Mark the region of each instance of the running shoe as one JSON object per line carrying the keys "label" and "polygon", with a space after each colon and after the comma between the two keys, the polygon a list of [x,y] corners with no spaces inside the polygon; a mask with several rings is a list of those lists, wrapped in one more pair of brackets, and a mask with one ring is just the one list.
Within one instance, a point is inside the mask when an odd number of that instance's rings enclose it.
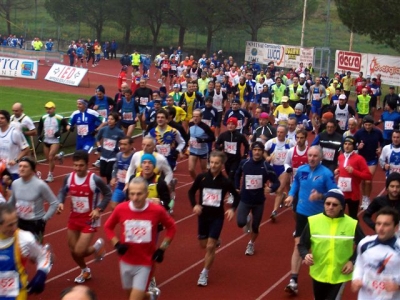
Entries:
{"label": "running shoe", "polygon": [[289,293],[293,295],[296,295],[298,292],[298,285],[294,279],[290,279],[290,280],[289,284],[285,287],[285,292]]}
{"label": "running shoe", "polygon": [[370,203],[370,199],[368,197],[364,196],[363,195],[362,202],[360,207],[362,210],[366,210],[368,207]]}
{"label": "running shoe", "polygon": [[197,284],[199,286],[207,286],[208,282],[208,276],[204,273],[200,273],[200,274]]}
{"label": "running shoe", "polygon": [[94,163],[91,165],[95,167],[97,168],[100,168],[100,160],[99,159]]}
{"label": "running shoe", "polygon": [[226,202],[228,204],[233,204],[234,200],[234,198],[232,194],[230,193]]}
{"label": "running shoe", "polygon": [[46,179],[45,178],[45,182],[49,183],[54,181],[54,176],[53,175],[49,173]]}
{"label": "running shoe", "polygon": [[47,244],[43,245],[43,249],[45,252],[50,254],[50,264],[53,265],[54,261],[54,254],[52,250],[52,248],[50,244],[46,243]]}
{"label": "running shoe", "polygon": [[157,287],[156,280],[154,276],[153,276],[150,281],[148,288],[149,293],[150,292],[156,289]]}
{"label": "running shoe", "polygon": [[83,283],[88,280],[91,279],[91,273],[89,268],[87,268],[86,271],[82,270],[79,276],[75,278],[74,282],[79,284]]}
{"label": "running shoe", "polygon": [[98,238],[100,239],[97,239],[93,246],[95,250],[95,254],[94,252],[95,257],[95,261],[98,262],[102,261],[104,258],[106,253],[105,244],[104,240],[102,238]]}
{"label": "running shoe", "polygon": [[245,255],[250,256],[254,255],[254,243],[248,243],[248,244],[246,248]]}
{"label": "running shoe", "polygon": [[150,300],[157,300],[161,293],[160,289],[156,288],[153,289],[153,290],[149,292],[150,296]]}

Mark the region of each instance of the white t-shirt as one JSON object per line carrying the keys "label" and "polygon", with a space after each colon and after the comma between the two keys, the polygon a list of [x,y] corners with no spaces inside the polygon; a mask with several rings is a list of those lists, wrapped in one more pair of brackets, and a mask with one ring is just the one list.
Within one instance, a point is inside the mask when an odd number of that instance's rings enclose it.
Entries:
{"label": "white t-shirt", "polygon": [[15,115],[12,115],[10,119],[10,126],[12,126],[16,128],[17,130],[22,131],[23,127],[24,128],[30,131],[35,129],[35,126],[31,118],[27,116],[24,114],[23,114],[18,118],[16,118]]}
{"label": "white t-shirt", "polygon": [[14,174],[18,173],[18,163],[13,166],[8,165],[8,162],[13,160],[17,158],[21,151],[29,147],[28,143],[22,133],[11,126],[4,132],[0,130],[0,159],[4,160],[7,164],[7,168],[10,173]]}

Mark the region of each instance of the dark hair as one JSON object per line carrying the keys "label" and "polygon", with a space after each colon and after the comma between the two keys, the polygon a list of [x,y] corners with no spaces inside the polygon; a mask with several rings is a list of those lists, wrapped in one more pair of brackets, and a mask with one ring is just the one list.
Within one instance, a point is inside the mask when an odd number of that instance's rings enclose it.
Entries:
{"label": "dark hair", "polygon": [[76,162],[74,161],[84,160],[87,165],[89,161],[89,156],[87,152],[83,150],[78,150],[76,151],[75,151],[72,157],[73,161]]}
{"label": "dark hair", "polygon": [[213,103],[213,97],[209,96],[207,98],[206,96],[205,102],[209,102]]}
{"label": "dark hair", "polygon": [[7,121],[8,124],[10,121],[10,117],[11,117],[9,112],[6,110],[0,110],[0,115],[3,115]]}
{"label": "dark hair", "polygon": [[120,119],[120,117],[118,113],[116,112],[111,112],[110,111],[109,116],[112,116],[117,123]]}
{"label": "dark hair", "polygon": [[257,148],[261,148],[264,152],[265,147],[263,143],[259,141],[257,141],[253,143],[252,142],[251,149],[252,150],[257,147]]}
{"label": "dark hair", "polygon": [[173,118],[171,119],[174,119],[176,115],[176,111],[175,107],[168,107],[170,106],[166,107],[165,110],[169,113],[167,114]]}
{"label": "dark hair", "polygon": [[133,144],[134,141],[132,137],[126,136],[122,137],[119,141],[124,140],[128,140],[128,142],[129,144]]}
{"label": "dark hair", "polygon": [[[86,294],[89,298],[91,300],[97,300],[97,296],[94,291],[87,287]],[[75,288],[77,286],[73,286],[65,289],[61,292],[60,297],[61,300]]]}
{"label": "dark hair", "polygon": [[15,207],[9,203],[0,203],[0,225],[3,224],[4,220],[3,217],[4,213],[10,214],[17,210],[15,208]]}
{"label": "dark hair", "polygon": [[35,171],[36,167],[36,162],[31,158],[27,156],[25,156],[21,158],[20,161],[21,162],[26,162],[30,165],[31,169],[31,170]]}
{"label": "dark hair", "polygon": [[167,111],[165,109],[162,109],[158,110],[156,115],[158,116],[159,114],[163,114],[166,118],[167,120],[169,116],[169,115]]}
{"label": "dark hair", "polygon": [[376,219],[379,215],[391,215],[395,226],[399,224],[399,214],[397,210],[391,207],[387,206],[385,206],[378,211],[376,215]]}
{"label": "dark hair", "polygon": [[298,130],[297,130],[295,135],[297,136],[297,134],[303,134],[307,140],[307,135],[308,135],[307,131],[304,129],[300,129]]}

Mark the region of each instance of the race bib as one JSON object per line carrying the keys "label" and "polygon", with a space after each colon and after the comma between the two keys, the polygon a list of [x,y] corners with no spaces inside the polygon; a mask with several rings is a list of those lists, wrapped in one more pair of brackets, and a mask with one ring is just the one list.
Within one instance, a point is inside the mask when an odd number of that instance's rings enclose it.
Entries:
{"label": "race bib", "polygon": [[314,93],[313,95],[313,99],[318,101],[319,99],[320,101],[320,94],[318,93]]}
{"label": "race bib", "polygon": [[97,110],[97,111],[103,118],[107,118],[107,111],[108,110],[104,109],[99,110],[101,109]]}
{"label": "race bib", "polygon": [[326,148],[322,148],[323,154],[323,159],[330,161],[333,161],[335,156],[335,151],[334,149]]}
{"label": "race bib", "polygon": [[237,152],[237,143],[233,142],[229,142],[225,141],[224,144],[224,152],[225,152],[229,154],[236,154]]}
{"label": "race bib", "polygon": [[286,149],[277,149],[274,151],[273,164],[276,165],[283,165],[285,161],[287,152]]}
{"label": "race bib", "polygon": [[220,189],[204,188],[203,190],[202,197],[203,195],[202,204],[206,206],[219,207],[222,199],[222,190]]}
{"label": "race bib", "polygon": [[168,69],[168,64],[163,64],[162,67],[164,69]]}
{"label": "race bib", "polygon": [[269,104],[269,98],[267,97],[262,97],[261,99],[261,103],[266,105]]}
{"label": "race bib", "polygon": [[125,183],[126,175],[127,174],[127,170],[118,170],[117,175],[118,182],[123,183]]}
{"label": "race bib", "polygon": [[213,103],[214,109],[215,107],[218,111],[222,111],[222,101],[219,99],[215,99],[214,97]]}
{"label": "race bib", "polygon": [[394,122],[395,121],[385,121],[384,124],[384,130],[393,130]]}
{"label": "race bib", "polygon": [[71,196],[72,200],[73,212],[80,213],[85,213],[89,212],[89,201],[88,197],[83,197]]}
{"label": "race bib", "polygon": [[346,121],[344,120],[339,120],[339,125],[340,129],[345,130],[346,126]]}
{"label": "race bib", "polygon": [[170,153],[170,145],[168,144],[162,144],[160,145],[156,145],[157,152],[163,155],[164,156],[168,156]]}
{"label": "race bib", "polygon": [[236,129],[238,130],[242,129],[243,125],[243,121],[242,120],[238,120]]}
{"label": "race bib", "polygon": [[140,105],[144,105],[144,106],[148,104],[148,97],[140,97],[139,102]]}
{"label": "race bib", "polygon": [[371,295],[371,299],[378,300],[389,300],[394,299],[394,292],[387,292],[385,289],[385,282],[392,280],[394,276],[384,275],[374,273],[377,271],[366,271],[363,280],[363,285],[367,290],[367,292]]}
{"label": "race bib", "polygon": [[246,189],[250,190],[255,189],[259,189],[263,187],[263,179],[262,175],[245,175],[245,183]]}
{"label": "race bib", "polygon": [[106,138],[104,138],[103,143],[103,148],[106,150],[110,151],[114,151],[116,147],[116,143],[118,143],[114,140]]}
{"label": "race bib", "polygon": [[123,112],[123,115],[122,113],[123,120],[128,121],[132,121],[133,119],[133,113],[131,112]]}
{"label": "race bib", "polygon": [[6,271],[4,272],[0,272],[0,296],[3,297],[17,297],[19,294],[19,276],[18,272],[14,271]]}
{"label": "race bib", "polygon": [[202,119],[202,122],[209,126],[211,126],[211,120]]}
{"label": "race bib", "polygon": [[77,134],[81,136],[85,136],[88,135],[89,131],[88,129],[88,125],[77,125]]}
{"label": "race bib", "polygon": [[125,242],[136,243],[149,243],[152,241],[152,237],[151,233],[152,225],[151,221],[145,220],[127,220],[124,222],[125,236]]}
{"label": "race bib", "polygon": [[390,165],[389,172],[390,173],[395,173],[393,172],[400,173],[400,165],[392,164],[388,164]]}
{"label": "race bib", "polygon": [[352,178],[348,177],[339,177],[338,181],[338,185],[339,187],[342,192],[351,192],[352,190],[351,184],[352,180]]}
{"label": "race bib", "polygon": [[189,141],[189,144],[191,148],[197,149],[201,149],[201,143],[197,142],[196,138],[192,137],[191,137]]}
{"label": "race bib", "polygon": [[21,218],[26,220],[30,220],[34,218],[35,216],[34,212],[35,210],[35,205],[33,201],[29,201],[17,200],[16,204],[16,208],[18,216]]}
{"label": "race bib", "polygon": [[45,136],[49,138],[54,138],[55,130],[52,128],[45,128]]}
{"label": "race bib", "polygon": [[177,67],[174,65],[172,65],[171,68],[171,70],[175,71],[176,69],[177,71]]}

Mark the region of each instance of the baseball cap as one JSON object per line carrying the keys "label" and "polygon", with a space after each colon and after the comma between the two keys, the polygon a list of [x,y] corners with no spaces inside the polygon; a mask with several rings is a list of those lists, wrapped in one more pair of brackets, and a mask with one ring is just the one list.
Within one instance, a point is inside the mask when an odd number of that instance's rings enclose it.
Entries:
{"label": "baseball cap", "polygon": [[282,103],[285,103],[289,101],[289,98],[287,96],[283,96],[281,100]]}
{"label": "baseball cap", "polygon": [[339,99],[342,99],[346,100],[346,95],[345,94],[341,94],[339,97]]}
{"label": "baseball cap", "polygon": [[259,117],[261,119],[268,119],[269,117],[268,113],[264,112],[262,112]]}
{"label": "baseball cap", "polygon": [[334,80],[333,83],[338,83],[338,80]]}
{"label": "baseball cap", "polygon": [[374,124],[374,119],[370,116],[368,115],[363,118],[363,122],[364,124],[366,123],[370,123]]}
{"label": "baseball cap", "polygon": [[234,117],[230,117],[229,119],[228,117],[227,124],[232,123],[236,126],[238,125],[238,119]]}
{"label": "baseball cap", "polygon": [[178,84],[174,84],[173,88],[180,88],[180,85]]}
{"label": "baseball cap", "polygon": [[304,73],[301,73],[299,77],[301,78],[305,78],[306,77]]}
{"label": "baseball cap", "polygon": [[49,101],[49,102],[46,103],[44,107],[47,108],[55,108],[56,107],[54,102]]}

